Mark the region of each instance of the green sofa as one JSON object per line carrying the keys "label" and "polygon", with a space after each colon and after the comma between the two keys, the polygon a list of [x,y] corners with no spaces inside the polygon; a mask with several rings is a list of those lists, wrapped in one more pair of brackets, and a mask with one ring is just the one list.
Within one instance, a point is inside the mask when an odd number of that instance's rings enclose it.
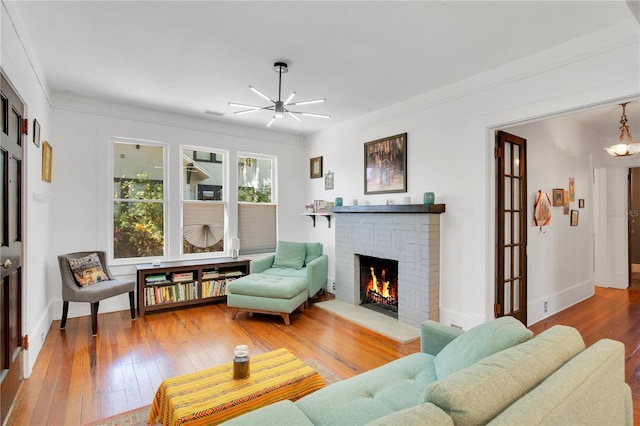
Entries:
{"label": "green sofa", "polygon": [[328,386],[295,402],[282,401],[240,416],[225,423],[231,425],[441,425],[599,424],[633,424],[633,412],[630,387],[624,382],[624,346],[619,342],[603,338],[586,350],[582,337],[573,327],[555,326],[532,338],[532,333],[512,317],[503,317],[471,329],[465,332],[430,321],[422,324],[421,352],[404,357],[372,370]]}
{"label": "green sofa", "polygon": [[228,284],[227,291],[227,305],[231,310],[234,320],[239,312],[251,312],[281,315],[286,325],[290,324],[289,314],[298,308],[303,311],[309,298],[313,297],[327,283],[328,265],[328,257],[323,254],[322,244],[317,243],[293,242],[279,241],[274,254],[253,261],[251,265],[251,273]]}

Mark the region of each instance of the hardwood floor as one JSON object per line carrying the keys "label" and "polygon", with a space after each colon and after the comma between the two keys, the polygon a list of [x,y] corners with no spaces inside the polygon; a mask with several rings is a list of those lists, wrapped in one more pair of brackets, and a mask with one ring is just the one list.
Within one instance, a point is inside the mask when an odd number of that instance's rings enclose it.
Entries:
{"label": "hardwood floor", "polygon": [[[403,345],[311,305],[305,312],[292,314],[291,326],[285,327],[280,317],[264,315],[248,316],[241,314],[238,321],[232,320],[224,302],[180,310],[154,313],[131,322],[128,311],[99,315],[99,333],[97,338],[91,337],[89,316],[68,320],[66,330],[59,331],[59,320],[53,323],[30,377],[21,387],[6,425],[80,425],[149,404],[163,378],[187,373],[230,361],[235,344],[248,344],[253,355],[282,347],[289,348],[299,359],[314,358],[344,378],[350,377],[419,350],[419,340]],[[640,326],[640,290],[597,289],[595,296],[531,327],[536,334],[557,323],[574,326],[580,331],[588,346],[603,337],[624,341],[627,348],[626,377],[633,391],[636,423],[640,424]]]}

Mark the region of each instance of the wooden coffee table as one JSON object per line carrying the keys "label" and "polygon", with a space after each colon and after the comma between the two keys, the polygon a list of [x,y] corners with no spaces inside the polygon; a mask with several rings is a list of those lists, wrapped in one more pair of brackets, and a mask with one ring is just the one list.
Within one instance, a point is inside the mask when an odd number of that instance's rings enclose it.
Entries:
{"label": "wooden coffee table", "polygon": [[251,357],[249,379],[233,380],[233,362],[208,369],[164,380],[158,388],[149,413],[148,424],[160,423],[164,425],[201,425],[218,424],[255,409],[275,402],[288,399],[293,401],[325,386],[324,379],[315,370],[298,359],[286,349],[280,349]]}

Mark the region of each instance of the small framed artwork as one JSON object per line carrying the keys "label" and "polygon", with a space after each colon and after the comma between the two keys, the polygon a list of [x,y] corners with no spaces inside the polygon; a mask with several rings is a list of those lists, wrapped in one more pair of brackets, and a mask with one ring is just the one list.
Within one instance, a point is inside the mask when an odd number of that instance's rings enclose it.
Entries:
{"label": "small framed artwork", "polygon": [[40,145],[40,129],[41,131],[40,123],[38,123],[37,119],[34,119],[33,124],[33,142],[38,148]]}
{"label": "small framed artwork", "polygon": [[569,193],[570,201],[573,202],[575,201],[575,178],[569,178]]}
{"label": "small framed artwork", "polygon": [[579,199],[578,202],[578,207],[580,208],[584,208],[585,204],[585,200],[583,199]]}
{"label": "small framed artwork", "polygon": [[321,156],[319,157],[315,157],[310,159],[310,178],[313,179],[318,178],[322,178],[323,176],[323,157]]}
{"label": "small framed artwork", "polygon": [[563,206],[564,204],[564,190],[561,188],[554,188],[553,191],[553,206]]}
{"label": "small framed artwork", "polygon": [[364,146],[364,190],[365,194],[391,193],[407,192],[407,132],[389,137],[365,143]]}
{"label": "small framed artwork", "polygon": [[579,215],[579,211],[577,210],[571,210],[570,223],[571,226],[578,226]]}
{"label": "small framed artwork", "polygon": [[333,190],[334,188],[334,172],[328,171],[328,172],[325,177],[325,190]]}
{"label": "small framed artwork", "polygon": [[564,197],[563,214],[565,215],[569,215],[570,213],[570,199],[569,192],[568,190],[564,190]]}
{"label": "small framed artwork", "polygon": [[47,182],[51,182],[52,170],[52,148],[50,144],[46,141],[43,142],[42,161],[42,180]]}

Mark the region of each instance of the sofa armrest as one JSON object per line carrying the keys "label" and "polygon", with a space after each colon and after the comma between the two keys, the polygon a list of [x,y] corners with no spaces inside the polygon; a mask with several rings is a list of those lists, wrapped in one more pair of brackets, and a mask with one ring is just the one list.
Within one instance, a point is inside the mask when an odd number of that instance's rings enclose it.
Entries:
{"label": "sofa armrest", "polygon": [[255,260],[251,261],[251,273],[259,273],[264,271],[272,267],[275,258],[275,254],[274,254]]}
{"label": "sofa armrest", "polygon": [[427,320],[421,324],[421,351],[435,356],[450,342],[463,333],[464,331],[453,327],[444,325],[435,321]]}
{"label": "sofa armrest", "polygon": [[328,274],[328,255],[321,255],[306,265],[307,273],[307,279],[309,284],[308,289],[308,297],[310,298],[316,294],[327,282]]}

